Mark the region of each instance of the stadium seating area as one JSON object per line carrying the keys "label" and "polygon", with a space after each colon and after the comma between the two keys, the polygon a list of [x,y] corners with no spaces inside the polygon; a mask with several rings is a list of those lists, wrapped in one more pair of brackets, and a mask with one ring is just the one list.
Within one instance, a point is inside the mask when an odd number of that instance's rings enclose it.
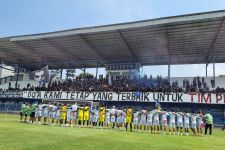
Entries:
{"label": "stadium seating area", "polygon": [[225,83],[224,78],[217,77],[218,88],[213,88],[215,84],[214,80],[210,78],[205,79],[204,77],[186,78],[171,78],[170,82],[165,78],[158,76],[154,79],[151,75],[148,79],[147,76],[141,77],[143,78],[138,78],[130,80],[125,77],[118,76],[116,79],[111,79],[110,83],[108,77],[104,78],[103,77],[98,79],[92,78],[77,78],[73,80],[69,79],[65,80],[51,81],[50,83],[39,86],[39,82],[29,81],[19,81],[20,88],[16,89],[14,87],[15,81],[0,86],[0,89],[9,90],[27,90],[44,91],[48,90],[49,91],[57,91],[61,90],[68,91],[72,90],[79,91],[116,91],[114,92],[123,91],[133,91],[156,92],[203,92],[224,93],[225,89],[219,87],[224,87]]}

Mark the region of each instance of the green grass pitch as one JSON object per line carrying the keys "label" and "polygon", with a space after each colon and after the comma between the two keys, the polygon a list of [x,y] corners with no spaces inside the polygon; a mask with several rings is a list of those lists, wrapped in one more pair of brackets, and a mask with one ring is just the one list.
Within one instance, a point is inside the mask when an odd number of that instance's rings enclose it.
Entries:
{"label": "green grass pitch", "polygon": [[181,136],[165,135],[156,135],[144,133],[130,132],[110,130],[97,129],[81,128],[64,128],[55,126],[53,127],[46,125],[36,125],[25,123],[19,123],[19,117],[14,115],[8,115],[6,120],[4,115],[0,115],[0,150],[64,150],[72,149],[81,150],[140,150],[155,149],[164,150],[206,150],[210,149],[215,150],[225,150],[225,133],[220,130],[213,130],[213,135],[211,139],[208,137]]}

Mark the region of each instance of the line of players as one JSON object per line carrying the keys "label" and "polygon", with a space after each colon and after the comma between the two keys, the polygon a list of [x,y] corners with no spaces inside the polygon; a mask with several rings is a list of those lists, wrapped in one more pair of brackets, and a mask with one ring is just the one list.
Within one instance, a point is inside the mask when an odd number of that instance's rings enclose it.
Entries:
{"label": "line of players", "polygon": [[[201,112],[196,113],[194,112],[189,113],[188,111],[182,112],[168,111],[164,110],[162,111],[155,109],[151,110],[147,110],[144,108],[140,111],[136,109],[134,111],[130,106],[127,110],[125,107],[121,108],[115,108],[115,106],[109,109],[102,105],[101,107],[93,107],[92,109],[87,105],[83,106],[83,105],[78,106],[76,102],[74,105],[62,104],[52,103],[46,104],[26,104],[24,103],[21,107],[21,121],[23,120],[23,116],[25,116],[24,121],[26,122],[28,114],[30,117],[30,123],[37,122],[41,124],[42,117],[44,124],[55,125],[55,123],[62,126],[81,127],[81,126],[92,127],[99,127],[109,129],[109,128],[118,129],[124,129],[128,130],[128,124],[131,132],[133,128],[136,131],[142,131],[150,133],[159,134],[159,133],[164,134],[183,135],[183,131],[187,137],[189,134],[189,128],[193,131],[194,135],[202,135],[202,130],[203,122],[202,120],[203,116]],[[134,127],[131,126],[134,125]]]}

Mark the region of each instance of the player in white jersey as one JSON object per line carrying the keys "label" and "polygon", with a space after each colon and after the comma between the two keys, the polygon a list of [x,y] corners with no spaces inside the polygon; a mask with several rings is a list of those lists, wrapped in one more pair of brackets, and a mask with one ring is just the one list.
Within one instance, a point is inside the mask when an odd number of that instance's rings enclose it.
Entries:
{"label": "player in white jersey", "polygon": [[183,132],[183,113],[182,112],[178,112],[176,113],[177,119],[177,134],[182,136]]}
{"label": "player in white jersey", "polygon": [[166,135],[164,134],[166,134],[167,124],[167,117],[168,113],[167,113],[166,109],[163,109],[165,110],[160,112],[161,116],[161,130],[162,134]]}
{"label": "player in white jersey", "polygon": [[159,111],[156,109],[154,109],[153,112],[153,130],[154,134],[159,133]]}
{"label": "player in white jersey", "polygon": [[190,118],[191,120],[191,129],[193,132],[195,136],[196,134],[196,127],[197,121],[196,123],[197,120],[196,119],[197,117],[194,111],[192,111],[191,114]]}
{"label": "player in white jersey", "polygon": [[57,106],[56,115],[56,119],[55,117],[56,123],[57,124],[59,124],[57,125],[61,124],[60,119],[61,121],[60,115],[61,117],[61,104],[58,104]]}
{"label": "player in white jersey", "polygon": [[41,124],[41,119],[43,115],[43,104],[41,102],[38,106],[38,124]]}
{"label": "player in white jersey", "polygon": [[35,111],[35,122],[38,122],[38,115],[39,111],[38,108],[39,102],[36,106]]}
{"label": "player in white jersey", "polygon": [[135,109],[135,112],[133,114],[133,119],[134,129],[136,132],[139,128],[138,129],[139,117],[139,113],[137,109]]}
{"label": "player in white jersey", "polygon": [[78,108],[77,103],[76,103],[72,105],[71,108],[71,127],[76,126],[77,122],[77,112]]}
{"label": "player in white jersey", "polygon": [[118,129],[120,129],[122,125],[122,110],[119,109],[119,107],[116,111],[116,124]]}
{"label": "player in white jersey", "polygon": [[116,117],[116,109],[114,105],[113,107],[110,111],[110,117],[111,115],[110,121],[112,125],[112,129],[113,128],[115,127]]}
{"label": "player in white jersey", "polygon": [[89,123],[93,128],[94,124],[94,112],[95,108],[93,106],[91,110],[90,108],[90,116]]}
{"label": "player in white jersey", "polygon": [[46,124],[48,116],[48,104],[44,104],[43,107],[43,114],[44,120],[44,124]]}
{"label": "player in white jersey", "polygon": [[99,117],[99,108],[97,107],[98,108],[94,108],[93,113],[94,113],[93,120],[93,125],[96,129],[98,121]]}
{"label": "player in white jersey", "polygon": [[142,131],[142,126],[145,132],[146,130],[146,124],[147,116],[147,112],[145,108],[145,107],[141,110],[140,115],[140,122],[139,123],[140,127],[140,131]]}
{"label": "player in white jersey", "polygon": [[152,133],[153,127],[153,120],[152,122],[153,118],[153,114],[154,112],[150,110],[147,112],[147,121],[146,123],[147,127],[147,131],[148,129],[149,133]]}
{"label": "player in white jersey", "polygon": [[189,119],[190,115],[187,110],[186,112],[185,110],[184,117],[184,125],[185,135],[188,136],[189,134]]}
{"label": "player in white jersey", "polygon": [[197,131],[198,135],[201,135],[202,133],[202,125],[201,127],[202,123],[202,118],[203,116],[200,110],[197,115],[197,119],[196,117],[197,121]]}
{"label": "player in white jersey", "polygon": [[126,123],[126,108],[125,106],[122,110],[122,126],[125,127]]}
{"label": "player in white jersey", "polygon": [[106,109],[105,116],[105,127],[108,129],[110,125],[110,109]]}
{"label": "player in white jersey", "polygon": [[71,126],[71,115],[72,109],[70,105],[68,103],[67,107],[66,116],[66,126]]}
{"label": "player in white jersey", "polygon": [[57,108],[57,104],[55,102],[52,107],[51,117],[52,121],[51,119],[51,125],[53,125],[54,127],[55,123],[56,116]]}
{"label": "player in white jersey", "polygon": [[169,131],[170,135],[172,131],[175,136],[175,133],[176,127],[175,122],[175,118],[176,112],[175,114],[174,110],[171,110],[171,112],[169,112],[169,118],[170,116],[169,125]]}
{"label": "player in white jersey", "polygon": [[51,103],[49,103],[48,108],[48,121],[49,125],[51,125],[52,115],[52,110],[53,104]]}

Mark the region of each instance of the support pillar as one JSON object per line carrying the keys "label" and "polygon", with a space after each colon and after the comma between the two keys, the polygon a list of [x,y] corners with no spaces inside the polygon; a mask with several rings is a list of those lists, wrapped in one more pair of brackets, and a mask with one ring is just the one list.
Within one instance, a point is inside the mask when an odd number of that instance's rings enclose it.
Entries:
{"label": "support pillar", "polygon": [[19,59],[17,68],[17,72],[16,79],[15,88],[19,87],[18,86],[18,79],[19,75],[20,63],[20,59]]}
{"label": "support pillar", "polygon": [[96,68],[96,80],[98,77],[98,65]]}
{"label": "support pillar", "polygon": [[60,72],[60,79],[62,79],[63,69],[61,69]]}
{"label": "support pillar", "polygon": [[215,56],[213,59],[213,79],[215,83],[215,88],[216,86],[215,73]]}
{"label": "support pillar", "polygon": [[86,68],[84,68],[83,73],[84,71],[84,76],[86,73]]}
{"label": "support pillar", "polygon": [[168,66],[168,79],[170,82],[170,57],[169,55]]}

